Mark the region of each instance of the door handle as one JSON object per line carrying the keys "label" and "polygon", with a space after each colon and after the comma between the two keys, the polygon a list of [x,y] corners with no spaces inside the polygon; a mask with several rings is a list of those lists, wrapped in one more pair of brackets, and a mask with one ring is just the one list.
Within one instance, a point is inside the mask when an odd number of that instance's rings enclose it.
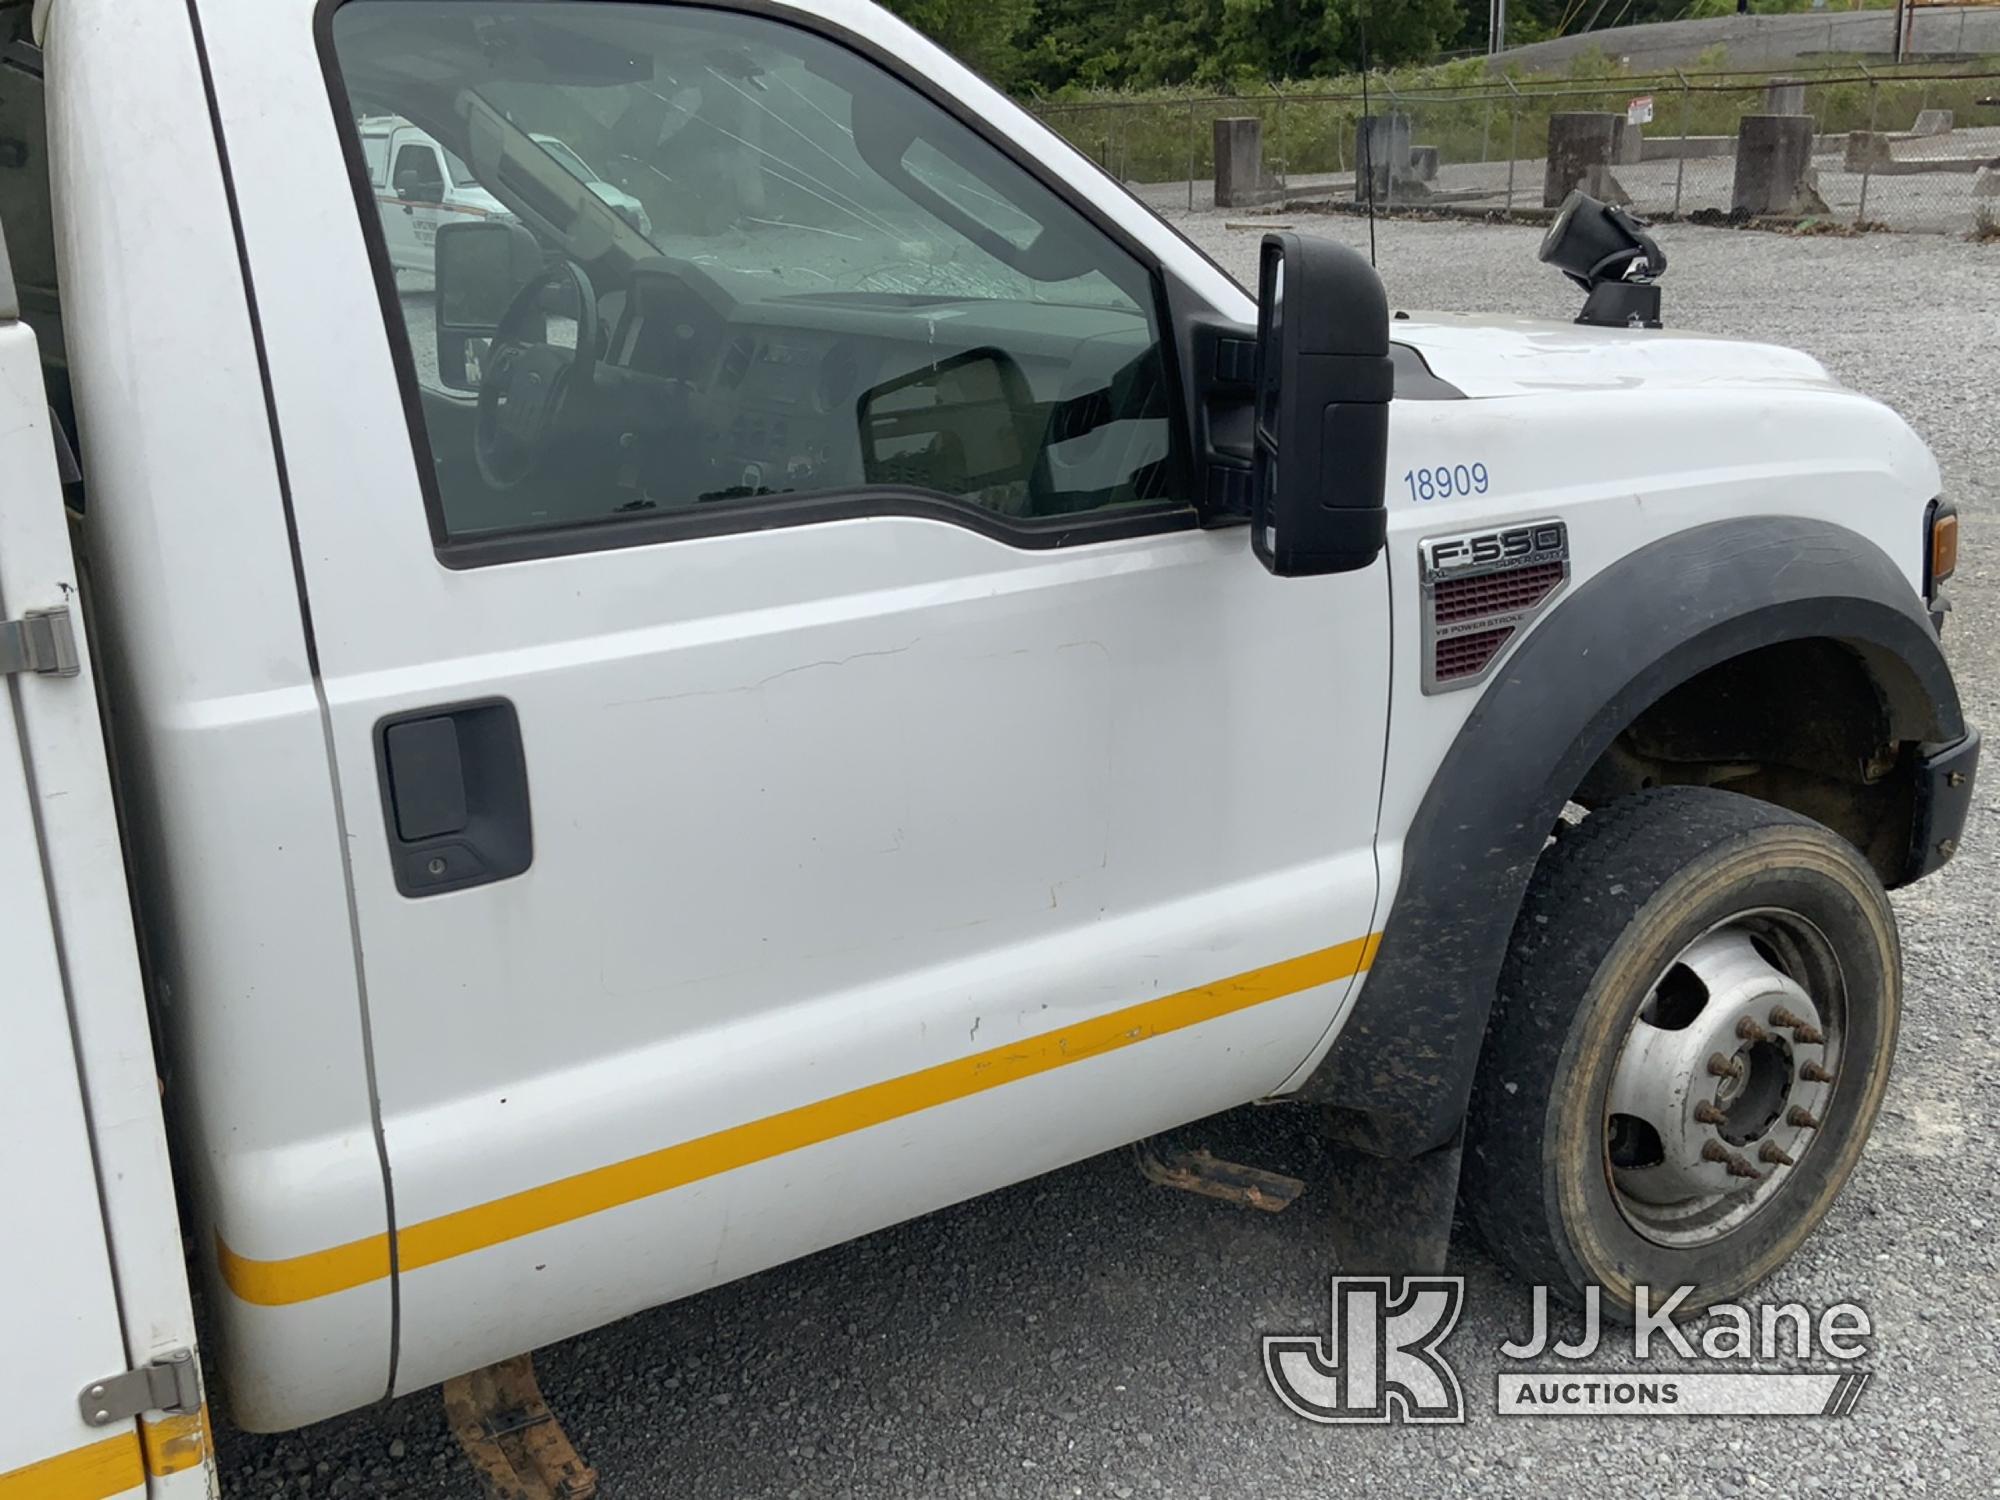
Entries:
{"label": "door handle", "polygon": [[525,761],[516,709],[506,699],[490,699],[405,712],[382,719],[375,727],[377,764],[393,874],[398,891],[408,897],[426,896],[510,878],[525,871],[532,862],[532,830]]}

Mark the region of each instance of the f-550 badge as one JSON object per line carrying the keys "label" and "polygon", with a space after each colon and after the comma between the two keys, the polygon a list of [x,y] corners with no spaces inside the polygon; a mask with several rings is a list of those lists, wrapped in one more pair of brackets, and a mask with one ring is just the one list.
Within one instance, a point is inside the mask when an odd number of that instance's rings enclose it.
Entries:
{"label": "f-550 badge", "polygon": [[1487,570],[1568,559],[1566,524],[1559,520],[1544,520],[1493,530],[1426,539],[1418,544],[1426,582],[1475,568]]}
{"label": "f-550 badge", "polygon": [[1429,538],[1419,541],[1424,693],[1435,694],[1474,685],[1487,677],[1508,647],[1566,586],[1570,573],[1566,523],[1554,518],[1504,527]]}

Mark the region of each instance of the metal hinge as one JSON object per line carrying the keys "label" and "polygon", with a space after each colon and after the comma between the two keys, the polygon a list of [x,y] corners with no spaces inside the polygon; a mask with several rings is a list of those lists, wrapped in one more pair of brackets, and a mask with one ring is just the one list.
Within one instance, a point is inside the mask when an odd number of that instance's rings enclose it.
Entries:
{"label": "metal hinge", "polygon": [[79,662],[69,608],[58,608],[29,611],[17,620],[0,621],[0,676],[29,673],[67,677],[78,674]]}
{"label": "metal hinge", "polygon": [[142,1367],[93,1382],[79,1393],[78,1401],[83,1420],[92,1427],[102,1427],[133,1419],[145,1412],[192,1413],[200,1409],[201,1399],[198,1374],[191,1350],[177,1350]]}

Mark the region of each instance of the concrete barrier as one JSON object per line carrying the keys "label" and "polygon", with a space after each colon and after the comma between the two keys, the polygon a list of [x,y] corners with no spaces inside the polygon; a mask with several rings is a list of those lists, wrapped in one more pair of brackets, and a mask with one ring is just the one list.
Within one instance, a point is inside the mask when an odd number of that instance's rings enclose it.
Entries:
{"label": "concrete barrier", "polygon": [[1888,135],[1878,132],[1857,130],[1849,133],[1843,155],[1843,168],[1849,172],[1873,171],[1891,163],[1893,159]]}
{"label": "concrete barrier", "polygon": [[1410,151],[1411,174],[1418,180],[1427,184],[1435,180],[1440,164],[1440,148],[1433,145],[1413,145]]}
{"label": "concrete barrier", "polygon": [[1909,134],[1914,137],[1931,138],[1952,134],[1956,121],[1953,111],[1941,109],[1922,109],[1919,113]]}
{"label": "concrete barrier", "polygon": [[1265,176],[1262,162],[1261,119],[1254,117],[1216,118],[1213,128],[1214,158],[1214,201],[1217,208],[1251,207],[1276,201],[1282,196],[1281,190]]}
{"label": "concrete barrier", "polygon": [[1792,115],[1805,113],[1805,84],[1799,80],[1784,78],[1773,78],[1768,81],[1764,93],[1764,113],[1768,115]]}
{"label": "concrete barrier", "polygon": [[1621,115],[1596,112],[1564,112],[1550,116],[1544,187],[1544,207],[1558,207],[1570,192],[1580,187],[1589,194],[1614,202],[1630,202],[1609,170],[1616,157],[1624,121]]}
{"label": "concrete barrier", "polygon": [[1811,117],[1798,114],[1745,116],[1740,121],[1731,211],[1760,216],[1791,216],[1829,211],[1818,193],[1812,165],[1814,123]]}
{"label": "concrete barrier", "polygon": [[1613,163],[1618,165],[1637,164],[1645,160],[1643,125],[1620,116],[1618,120],[1613,151]]}
{"label": "concrete barrier", "polygon": [[1427,178],[1417,169],[1409,115],[1398,113],[1364,116],[1356,122],[1354,202],[1367,201],[1371,176],[1376,204],[1407,204],[1425,201],[1432,197]]}
{"label": "concrete barrier", "polygon": [[1876,132],[1856,131],[1849,134],[1842,164],[1848,172],[1866,172],[1876,175],[1905,176],[1932,174],[1971,174],[1980,172],[1991,160],[1983,156],[1915,156],[1897,152],[1896,145],[1929,138],[1905,134],[1891,135]]}

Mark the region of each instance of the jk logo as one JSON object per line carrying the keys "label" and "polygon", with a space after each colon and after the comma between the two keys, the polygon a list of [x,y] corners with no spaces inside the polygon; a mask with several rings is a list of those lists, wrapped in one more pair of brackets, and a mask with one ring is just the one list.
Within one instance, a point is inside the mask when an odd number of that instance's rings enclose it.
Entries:
{"label": "jk logo", "polygon": [[1464,1402],[1457,1376],[1439,1351],[1460,1317],[1464,1292],[1463,1277],[1335,1277],[1331,1280],[1331,1334],[1326,1340],[1312,1335],[1269,1335],[1263,1341],[1265,1372],[1275,1392],[1291,1411],[1315,1423],[1464,1423]]}

